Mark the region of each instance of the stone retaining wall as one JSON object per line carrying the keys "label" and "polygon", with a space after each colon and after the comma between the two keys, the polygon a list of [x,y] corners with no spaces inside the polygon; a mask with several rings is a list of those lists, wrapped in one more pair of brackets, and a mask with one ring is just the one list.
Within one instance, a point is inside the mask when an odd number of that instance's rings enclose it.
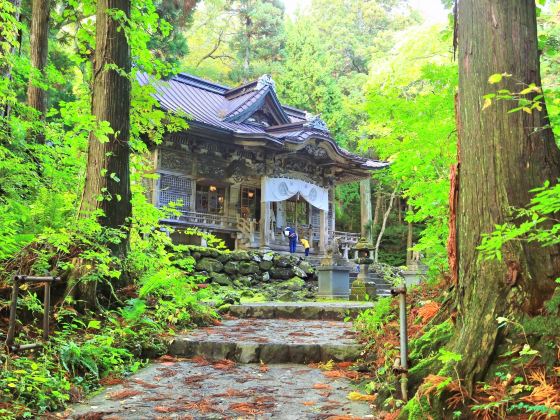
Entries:
{"label": "stone retaining wall", "polygon": [[281,255],[271,251],[267,252],[259,251],[220,251],[209,248],[190,246],[186,252],[196,260],[195,273],[204,275],[208,278],[208,282],[241,290],[252,289],[263,293],[272,299],[291,300],[311,299],[315,297],[317,286],[317,281],[315,269],[310,263],[303,258],[298,256]]}

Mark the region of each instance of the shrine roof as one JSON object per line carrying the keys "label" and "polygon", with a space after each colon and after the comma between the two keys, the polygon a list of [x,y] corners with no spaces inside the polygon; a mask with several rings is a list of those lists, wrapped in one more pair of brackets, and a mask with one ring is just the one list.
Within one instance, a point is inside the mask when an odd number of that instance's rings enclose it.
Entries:
{"label": "shrine roof", "polygon": [[312,116],[305,111],[281,104],[276,94],[274,81],[267,74],[255,81],[233,88],[183,73],[177,75],[166,81],[155,80],[144,73],[139,73],[137,77],[141,85],[152,84],[155,88],[154,96],[163,110],[185,114],[190,120],[190,124],[201,124],[230,132],[238,137],[245,135],[251,138],[261,137],[275,143],[302,145],[313,139],[328,142],[333,150],[342,157],[367,170],[380,169],[387,166],[386,162],[367,159],[349,152],[338,146],[332,138],[326,125],[318,116]]}

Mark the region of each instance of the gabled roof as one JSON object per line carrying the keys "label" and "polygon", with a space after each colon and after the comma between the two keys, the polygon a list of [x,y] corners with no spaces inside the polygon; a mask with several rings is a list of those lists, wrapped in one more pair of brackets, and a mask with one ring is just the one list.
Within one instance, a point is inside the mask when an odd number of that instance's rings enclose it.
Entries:
{"label": "gabled roof", "polygon": [[[257,80],[238,87],[232,88],[183,73],[177,75],[166,81],[155,81],[142,72],[137,75],[140,85],[153,84],[156,90],[155,96],[163,110],[183,113],[191,118],[190,124],[211,127],[232,133],[235,138],[245,137],[250,140],[261,139],[277,147],[303,148],[312,142],[316,144],[326,142],[334,157],[347,162],[354,167],[368,170],[384,168],[388,163],[367,159],[353,154],[339,147],[330,135],[328,128],[321,119],[302,110],[287,106],[281,104],[276,94],[274,82],[267,74]],[[251,116],[262,109],[274,120],[274,124],[267,126],[248,121]]]}

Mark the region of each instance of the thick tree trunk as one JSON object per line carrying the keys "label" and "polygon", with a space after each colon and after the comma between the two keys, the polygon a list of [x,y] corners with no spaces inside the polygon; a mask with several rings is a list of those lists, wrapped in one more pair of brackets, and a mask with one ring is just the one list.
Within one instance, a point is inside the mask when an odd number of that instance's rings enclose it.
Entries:
{"label": "thick tree trunk", "polygon": [[[80,217],[87,217],[96,210],[101,210],[103,214],[98,218],[101,224],[110,228],[126,228],[131,211],[131,200],[129,168],[130,94],[131,87],[129,79],[113,69],[106,68],[110,65],[116,66],[128,75],[130,71],[130,51],[123,29],[119,30],[120,24],[107,14],[108,9],[121,10],[128,16],[130,15],[130,0],[98,0],[96,19],[96,48],[94,60],[94,72],[92,106],[92,111],[98,121],[108,121],[114,132],[107,142],[100,141],[92,134],[89,142],[87,171],[82,203],[80,209]],[[91,306],[95,303],[96,283],[90,282],[80,285],[78,294]],[[112,247],[113,254],[121,258],[126,256],[128,241],[124,240]]]}
{"label": "thick tree trunk", "polygon": [[[48,57],[48,32],[49,26],[50,4],[50,0],[32,0],[32,15],[30,33],[30,55],[32,67],[32,71],[30,76],[27,93],[28,104],[39,112],[43,120],[47,109],[47,91],[38,86],[34,76],[38,76],[43,77]],[[38,141],[44,141],[44,135],[38,134]]]}
{"label": "thick tree trunk", "polygon": [[[11,70],[12,70],[11,64],[11,60],[4,60],[6,59],[0,61],[0,77],[5,80],[12,80]],[[15,15],[14,16],[15,21],[21,21],[21,0],[8,0],[13,6]],[[4,117],[8,117],[10,113],[10,105],[0,100],[0,118]],[[15,45],[9,50],[8,54],[13,55],[15,51]],[[4,41],[4,40],[0,34],[0,41]],[[21,29],[19,30],[20,34],[21,34]],[[5,129],[4,126],[0,128]],[[19,35],[18,38],[22,38]],[[15,33],[15,27],[14,30]]]}
{"label": "thick tree trunk", "polygon": [[507,113],[516,105],[510,101],[499,101],[483,111],[483,96],[493,89],[488,83],[489,75],[506,72],[512,75],[497,86],[516,92],[520,90],[520,83],[541,85],[537,41],[537,32],[534,0],[460,0],[458,4],[459,115],[459,151],[461,158],[457,211],[458,292],[457,299],[458,314],[456,335],[452,343],[452,350],[463,356],[458,368],[467,389],[472,390],[476,380],[483,378],[491,361],[496,344],[500,338],[496,320],[498,316],[512,317],[535,314],[554,290],[554,279],[560,275],[558,248],[541,248],[537,245],[516,243],[505,246],[503,261],[488,261],[480,259],[477,249],[483,234],[492,232],[495,225],[506,222],[511,206],[524,207],[530,200],[529,190],[548,180],[555,181],[560,174],[560,154],[547,123],[546,111],[521,112]]}

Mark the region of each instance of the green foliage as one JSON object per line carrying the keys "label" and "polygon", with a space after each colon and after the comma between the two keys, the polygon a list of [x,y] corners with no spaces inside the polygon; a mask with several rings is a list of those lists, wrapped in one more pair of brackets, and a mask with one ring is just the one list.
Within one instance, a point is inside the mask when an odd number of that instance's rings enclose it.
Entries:
{"label": "green foliage", "polygon": [[396,317],[392,312],[391,302],[393,298],[389,297],[382,297],[377,300],[375,307],[361,312],[355,320],[354,325],[359,332],[368,336],[374,336],[379,333],[386,322]]}
{"label": "green foliage", "polygon": [[449,320],[447,320],[442,323],[433,326],[428,329],[421,335],[417,338],[411,341],[410,346],[410,359],[413,361],[420,362],[429,356],[434,352],[438,350],[449,341],[453,333],[453,323]]}
{"label": "green foliage", "polygon": [[406,220],[418,224],[422,224],[424,228],[415,249],[423,253],[432,274],[444,271],[447,266],[446,242],[448,234],[449,167],[456,161],[455,126],[453,99],[457,83],[456,69],[449,62],[448,33],[436,27],[420,30],[416,27],[403,37],[394,56],[379,63],[378,70],[371,75],[367,90],[367,109],[370,123],[363,129],[368,136],[359,142],[362,148],[374,147],[382,159],[388,159],[391,163],[388,175],[376,175],[382,184],[389,185],[388,191],[400,182],[404,197],[414,210],[407,214]]}
{"label": "green foliage", "polygon": [[511,221],[496,226],[493,232],[484,236],[481,244],[478,248],[483,256],[490,259],[502,259],[502,247],[509,242],[516,241],[536,242],[546,247],[560,243],[560,224],[556,223],[555,215],[560,209],[560,184],[551,185],[547,180],[543,186],[532,190],[534,195],[526,208],[511,210]]}
{"label": "green foliage", "polygon": [[[8,359],[4,367],[0,372],[0,388],[5,396],[9,396],[18,404],[16,413],[25,418],[32,418],[35,411],[42,413],[48,410],[54,410],[63,408],[69,399],[70,382],[66,379],[65,372],[59,369],[51,354],[45,353],[36,360],[24,357]],[[7,418],[15,418],[16,414],[2,408],[1,414]],[[5,397],[1,399],[6,402]]]}

